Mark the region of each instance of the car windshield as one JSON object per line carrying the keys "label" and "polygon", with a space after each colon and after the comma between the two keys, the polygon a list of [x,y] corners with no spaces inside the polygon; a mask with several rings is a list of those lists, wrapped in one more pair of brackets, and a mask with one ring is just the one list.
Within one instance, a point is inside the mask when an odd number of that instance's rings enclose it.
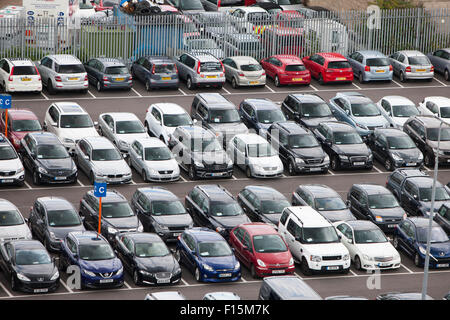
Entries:
{"label": "car windshield", "polygon": [[18,158],[16,153],[12,147],[8,145],[3,145],[5,146],[0,146],[0,160],[10,160]]}
{"label": "car windshield", "polygon": [[388,240],[384,234],[380,229],[369,229],[367,230],[354,230],[355,242],[355,243],[359,244],[376,243],[383,243],[388,242]]}
{"label": "car windshield", "polygon": [[247,71],[249,72],[254,71],[258,71],[262,70],[262,67],[258,64],[248,64],[246,65],[241,65],[240,67],[242,71]]}
{"label": "car windshield", "polygon": [[258,122],[266,124],[270,124],[276,122],[282,122],[287,120],[281,110],[275,109],[272,110],[258,110],[257,112],[257,116]]}
{"label": "car windshield", "polygon": [[38,120],[13,120],[12,123],[12,127],[11,129],[16,132],[33,131],[39,131],[43,130]]}
{"label": "car windshield", "polygon": [[[440,128],[428,128],[427,131],[427,136],[428,140],[434,141],[438,141],[439,129]],[[446,127],[443,126],[441,129],[441,133],[440,140],[443,141],[450,141],[450,128]]]}
{"label": "car windshield", "polygon": [[193,40],[188,40],[188,46],[191,50],[196,49],[216,49],[219,47],[218,46],[214,41],[213,39],[191,39]]}
{"label": "car windshield", "polygon": [[397,136],[387,137],[389,148],[390,149],[394,150],[401,149],[412,149],[417,148],[416,146],[410,137],[405,135],[406,136]]}
{"label": "car windshield", "polygon": [[17,75],[21,76],[26,75],[37,75],[37,72],[36,67],[32,66],[14,66],[14,68],[12,74],[13,75]]}
{"label": "car windshield", "polygon": [[315,205],[314,203],[316,209],[320,211],[327,211],[342,210],[347,209],[347,207],[343,200],[339,197],[335,197],[333,198],[318,198],[314,200]]}
{"label": "car windshield", "polygon": [[417,108],[413,105],[395,105],[392,107],[393,111],[393,116],[396,117],[410,117],[416,115],[417,115],[420,113]]}
{"label": "car windshield", "polygon": [[286,252],[287,248],[285,243],[279,235],[274,234],[271,234],[267,235],[257,235],[253,236],[253,245],[256,252],[261,253],[271,253]]}
{"label": "car windshield", "polygon": [[[443,201],[450,200],[450,197],[447,192],[445,188],[441,187],[436,187],[435,194],[435,201]],[[420,201],[426,202],[430,202],[432,197],[432,188],[430,187],[428,188],[419,188],[419,195]]]}
{"label": "car windshield", "polygon": [[48,225],[51,227],[61,227],[78,226],[82,223],[77,212],[73,209],[67,209],[65,210],[48,210],[47,213]]}
{"label": "car windshield", "polygon": [[280,199],[276,199],[278,200],[267,200],[261,201],[261,212],[264,214],[278,214],[282,212],[285,208],[290,206],[290,203],[286,200]]}
{"label": "car windshield", "polygon": [[221,240],[221,241],[204,242],[200,242],[198,245],[200,257],[215,257],[230,256],[233,254],[229,246],[226,241]]}
{"label": "car windshield", "polygon": [[144,133],[145,129],[139,120],[132,120],[130,121],[117,121],[116,124],[116,133],[121,134],[127,134]]}
{"label": "car windshield", "polygon": [[376,194],[374,195],[369,195],[368,198],[369,208],[372,209],[381,209],[394,208],[399,207],[399,205],[395,197],[391,194]]}
{"label": "car windshield", "polygon": [[199,138],[201,139],[192,139],[191,151],[196,152],[210,152],[223,151],[222,147],[219,142],[215,138],[211,139],[203,139]]}
{"label": "car windshield", "polygon": [[301,112],[300,112],[302,117],[328,117],[333,116],[329,107],[326,103],[302,103],[301,106]]}
{"label": "car windshield", "polygon": [[40,159],[56,159],[69,158],[70,156],[66,149],[63,145],[41,145],[37,147],[37,158]]}
{"label": "car windshield", "polygon": [[127,74],[129,73],[127,68],[124,66],[116,66],[112,67],[107,67],[105,71],[106,74],[111,75],[116,75]]}
{"label": "car windshield", "polygon": [[380,111],[379,110],[375,104],[371,103],[354,103],[350,105],[352,109],[352,114],[356,117],[364,117],[377,116],[381,115]]}
{"label": "car windshield", "polygon": [[301,229],[303,230],[302,234],[303,242],[306,243],[332,243],[339,242],[339,239],[334,227],[330,226],[330,227],[305,228]]}
{"label": "car windshield", "polygon": [[187,114],[166,114],[168,115],[163,115],[163,121],[165,126],[170,127],[176,127],[180,126],[191,125],[192,121],[189,115]]}
{"label": "car windshield", "polygon": [[161,241],[162,242],[144,243],[136,243],[135,246],[135,252],[136,256],[140,258],[161,257],[166,256],[170,254],[170,252],[165,243]]}
{"label": "car windshield", "polygon": [[360,136],[360,135],[355,132],[335,132],[333,136],[334,138],[334,143],[338,145],[356,144],[360,144],[364,142],[362,140]]}
{"label": "car windshield", "polygon": [[430,61],[429,60],[426,56],[417,56],[413,57],[410,57],[408,58],[410,66],[411,65],[420,65],[418,66],[427,65],[431,65]]}
{"label": "car windshield", "polygon": [[111,203],[106,202],[102,203],[102,216],[105,218],[119,218],[130,217],[134,215],[134,214],[128,202],[124,201],[126,202],[109,202]]}
{"label": "car windshield", "polygon": [[235,216],[242,215],[243,211],[241,207],[235,202],[212,202],[211,205],[210,213],[211,215],[216,217],[229,216]]}
{"label": "car windshield", "polygon": [[248,151],[248,157],[270,157],[275,156],[278,154],[277,153],[272,147],[269,143],[260,143],[258,144],[251,144],[247,145]]}
{"label": "car windshield", "polygon": [[159,74],[164,73],[175,73],[175,65],[173,64],[156,64],[155,67],[155,73]]}
{"label": "car windshield", "polygon": [[183,10],[204,10],[203,6],[200,0],[184,0],[179,2],[179,8]]}
{"label": "car windshield", "polygon": [[55,68],[57,73],[64,74],[70,74],[85,73],[85,70],[83,65],[81,64],[76,64],[74,65],[56,65],[56,67]]}
{"label": "car windshield", "polygon": [[97,149],[92,151],[92,161],[114,161],[121,160],[122,158],[121,154],[115,149]]}
{"label": "car windshield", "polygon": [[241,120],[238,111],[235,109],[226,109],[222,110],[212,109],[209,113],[209,121],[213,123],[231,123],[240,122]]}
{"label": "car windshield", "polygon": [[17,250],[15,255],[16,265],[33,265],[50,264],[53,262],[52,261],[49,255],[46,250],[40,249],[30,249],[28,250],[24,249],[22,250]]}
{"label": "car windshield", "polygon": [[299,64],[295,65],[288,65],[285,67],[285,71],[291,71],[293,72],[302,71],[306,70],[305,66],[302,64]]}
{"label": "car windshield", "polygon": [[328,63],[328,69],[342,69],[351,68],[350,64],[346,61],[333,61]]}
{"label": "car windshield", "polygon": [[85,114],[86,115],[62,115],[61,118],[60,127],[63,128],[86,128],[93,127],[93,123],[89,115]]}
{"label": "car windshield", "polygon": [[441,118],[450,118],[450,106],[440,107]]}
{"label": "car windshield", "polygon": [[[447,242],[449,241],[449,237],[445,232],[440,226],[436,226],[431,228],[431,243]],[[418,242],[422,243],[426,243],[427,242],[428,234],[428,228],[422,227],[421,228],[417,228],[417,230]]]}
{"label": "car windshield", "polygon": [[115,258],[115,255],[110,245],[105,243],[101,243],[103,244],[89,244],[83,245],[82,243],[79,247],[79,254],[81,259],[90,261],[95,260],[109,260]]}
{"label": "car windshield", "polygon": [[16,210],[6,210],[4,211],[0,211],[0,226],[4,227],[7,226],[19,225],[24,224],[23,218],[22,217],[20,213]]}
{"label": "car windshield", "polygon": [[169,160],[173,158],[173,156],[168,147],[154,147],[150,148],[145,148],[145,161],[162,161]]}
{"label": "car windshield", "polygon": [[151,204],[151,211],[152,215],[158,216],[167,215],[179,215],[186,214],[186,211],[184,207],[180,201],[176,200],[171,200],[173,201],[152,201]]}
{"label": "car windshield", "polygon": [[311,134],[303,134],[301,135],[293,135],[289,136],[288,141],[289,139],[289,146],[292,148],[311,148],[320,146],[316,138]]}
{"label": "car windshield", "polygon": [[380,67],[385,66],[389,66],[390,64],[389,60],[386,58],[370,58],[366,60],[366,65],[369,66]]}

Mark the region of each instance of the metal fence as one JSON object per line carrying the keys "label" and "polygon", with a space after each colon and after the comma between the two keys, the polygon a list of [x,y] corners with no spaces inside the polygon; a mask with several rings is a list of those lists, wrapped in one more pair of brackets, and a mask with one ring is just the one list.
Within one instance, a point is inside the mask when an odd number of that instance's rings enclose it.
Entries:
{"label": "metal fence", "polygon": [[101,20],[84,20],[77,24],[69,25],[62,19],[37,19],[31,23],[22,18],[13,17],[0,19],[0,57],[27,57],[37,61],[49,53],[67,53],[76,55],[83,61],[100,56],[120,58],[123,62],[129,63],[143,55],[164,55],[175,56],[184,51],[204,51],[211,52],[219,58],[236,55],[249,55],[258,59],[274,54],[294,54],[302,57],[317,52],[338,52],[345,55],[356,50],[365,49],[378,50],[386,54],[403,49],[415,49],[424,52],[429,52],[439,48],[450,47],[450,10],[445,9],[433,10],[415,8],[400,10],[382,10],[375,16],[363,11],[327,12],[305,18],[301,13],[293,11],[284,11],[268,16],[259,15],[254,17],[246,18],[223,12],[209,12],[202,14],[178,14],[130,17],[121,14]]}

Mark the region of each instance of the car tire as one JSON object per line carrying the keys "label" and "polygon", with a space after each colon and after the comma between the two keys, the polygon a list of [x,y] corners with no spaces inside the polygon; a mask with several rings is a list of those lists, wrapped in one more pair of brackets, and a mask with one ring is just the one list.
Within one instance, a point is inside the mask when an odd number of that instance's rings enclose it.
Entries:
{"label": "car tire", "polygon": [[319,84],[324,85],[325,84],[323,78],[322,74],[319,74],[318,80]]}
{"label": "car tire", "polygon": [[420,257],[418,253],[417,252],[414,256],[414,262],[415,266],[420,267],[421,267],[420,258]]}
{"label": "car tire", "polygon": [[54,88],[53,87],[52,81],[49,78],[47,81],[47,90],[50,95],[54,95],[56,92]]}
{"label": "car tire", "polygon": [[194,90],[195,88],[194,83],[193,85],[191,77],[188,77],[186,81],[186,85],[189,90]]}
{"label": "car tire", "polygon": [[149,181],[148,180],[147,175],[145,170],[143,170],[142,173],[142,178],[145,183]]}
{"label": "car tire", "polygon": [[92,185],[94,185],[95,181],[95,177],[93,172],[91,171],[89,175],[89,180]]}
{"label": "car tire", "polygon": [[400,81],[404,83],[405,81],[406,83],[406,80],[403,72],[400,72],[399,77]]}
{"label": "car tire", "polygon": [[388,157],[385,161],[384,165],[386,169],[386,170],[391,171],[393,171],[393,166],[391,161]]}
{"label": "car tire", "polygon": [[360,84],[364,84],[366,81],[365,82],[364,77],[362,73],[360,72],[358,76],[358,80]]}
{"label": "car tire", "polygon": [[393,245],[396,250],[399,250],[399,245],[398,238],[397,236],[393,236]]}
{"label": "car tire", "polygon": [[333,156],[331,160],[331,167],[333,170],[334,171],[340,170],[340,164],[339,160],[337,156]]}
{"label": "car tire", "polygon": [[360,260],[359,256],[355,256],[354,264],[356,269],[358,270],[362,270],[361,260]]}
{"label": "car tire", "polygon": [[237,89],[239,87],[235,78],[233,76],[231,83],[232,87],[235,89]]}
{"label": "car tire", "polygon": [[35,169],[33,172],[33,184],[36,185],[40,185],[41,183],[38,173]]}
{"label": "car tire", "polygon": [[293,160],[290,160],[288,164],[288,171],[290,176],[295,176],[296,174],[295,165]]}
{"label": "car tire", "polygon": [[189,166],[189,172],[188,170],[189,178],[193,181],[194,179],[195,181],[197,177],[196,174],[195,169],[193,165]]}
{"label": "car tire", "polygon": [[100,92],[102,91],[102,86],[100,80],[97,80],[96,87],[97,91]]}
{"label": "car tire", "polygon": [[279,79],[279,77],[277,76],[275,76],[274,83],[276,87],[280,87],[281,85]]}
{"label": "car tire", "polygon": [[303,256],[300,266],[300,268],[303,274],[309,276],[313,273],[312,272],[308,265],[308,264],[305,258]]}
{"label": "car tire", "polygon": [[252,278],[254,279],[258,279],[259,278],[256,272],[256,269],[254,265],[252,264],[251,263],[250,269]]}
{"label": "car tire", "polygon": [[146,80],[145,83],[145,87],[146,91],[151,91],[152,88],[151,87],[150,81],[148,80]]}
{"label": "car tire", "polygon": [[433,156],[429,155],[431,154],[427,152],[424,157],[424,162],[425,166],[429,167],[429,168],[433,166],[434,165]]}
{"label": "car tire", "polygon": [[196,267],[194,272],[194,276],[197,282],[201,282],[201,276],[200,271],[198,267]]}
{"label": "car tire", "polygon": [[16,277],[13,275],[11,275],[11,287],[12,291],[17,291],[18,289],[16,281]]}
{"label": "car tire", "polygon": [[448,69],[447,68],[444,72],[444,78],[446,81],[450,81],[450,73]]}
{"label": "car tire", "polygon": [[252,178],[252,173],[250,168],[249,165],[246,169],[246,174],[247,178]]}
{"label": "car tire", "polygon": [[142,285],[142,281],[138,271],[136,268],[133,273],[133,281],[136,286],[138,286]]}

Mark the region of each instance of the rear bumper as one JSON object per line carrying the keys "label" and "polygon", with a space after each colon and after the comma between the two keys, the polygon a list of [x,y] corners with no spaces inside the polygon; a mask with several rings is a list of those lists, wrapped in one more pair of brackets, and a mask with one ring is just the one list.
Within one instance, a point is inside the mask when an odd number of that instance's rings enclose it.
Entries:
{"label": "rear bumper", "polygon": [[[311,76],[309,75],[280,75],[279,78],[280,84],[288,85],[305,84],[309,84],[311,81]],[[300,80],[293,80],[295,79],[302,79]]]}
{"label": "rear bumper", "polygon": [[393,71],[389,71],[391,72],[380,73],[364,72],[364,79],[367,81],[385,81],[389,80],[389,81],[393,79]]}
{"label": "rear bumper", "polygon": [[128,89],[132,88],[132,81],[127,81],[129,82],[103,82],[103,89]]}
{"label": "rear bumper", "polygon": [[351,74],[340,75],[338,74],[328,74],[325,72],[323,77],[323,81],[326,82],[349,82],[353,81],[353,73]]}
{"label": "rear bumper", "polygon": [[81,90],[88,89],[88,81],[84,81],[82,82],[75,82],[71,83],[67,82],[56,82],[56,84],[54,87],[54,89],[58,91],[73,90]]}
{"label": "rear bumper", "polygon": [[6,83],[6,90],[9,92],[31,92],[42,91],[42,85],[41,83],[37,84],[38,83],[19,84],[10,84]]}
{"label": "rear bumper", "polygon": [[405,79],[429,79],[434,77],[434,72],[419,73],[413,72],[405,72],[404,75]]}
{"label": "rear bumper", "polygon": [[150,79],[150,87],[153,88],[167,88],[178,87],[179,85],[179,81],[178,79],[166,80],[160,80]]}

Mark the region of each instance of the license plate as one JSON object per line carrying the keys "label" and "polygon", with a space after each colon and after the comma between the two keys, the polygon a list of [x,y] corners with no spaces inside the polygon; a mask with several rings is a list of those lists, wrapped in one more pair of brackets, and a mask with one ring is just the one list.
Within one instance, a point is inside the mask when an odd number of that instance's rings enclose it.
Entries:
{"label": "license plate", "polygon": [[310,171],[319,171],[322,169],[320,168],[310,168]]}
{"label": "license plate", "polygon": [[329,266],[328,265],[327,270],[339,270],[339,266]]}
{"label": "license plate", "polygon": [[447,264],[437,264],[436,267],[439,268],[445,268],[449,267],[449,266],[448,262]]}
{"label": "license plate", "polygon": [[122,78],[115,78],[115,81],[123,81],[126,79]]}
{"label": "license plate", "polygon": [[67,178],[65,177],[56,177],[53,179],[58,180],[64,180]]}
{"label": "license plate", "polygon": [[74,81],[80,79],[77,77],[73,77],[69,78],[70,81]]}
{"label": "license plate", "polygon": [[231,277],[232,274],[230,273],[224,273],[217,275],[222,278],[227,277]]}
{"label": "license plate", "polygon": [[410,162],[412,163],[406,163],[406,166],[416,166],[416,163],[414,162]]}
{"label": "license plate", "polygon": [[217,76],[207,76],[207,78],[217,78]]}
{"label": "license plate", "polygon": [[101,283],[111,283],[115,280],[113,279],[102,279],[98,281]]}
{"label": "license plate", "polygon": [[21,78],[22,81],[31,81],[31,78]]}
{"label": "license plate", "polygon": [[11,183],[15,180],[11,179],[5,179],[0,181],[3,183]]}
{"label": "license plate", "polygon": [[221,176],[224,174],[222,173],[212,173],[211,175],[212,177]]}
{"label": "license plate", "polygon": [[159,279],[158,278],[157,283],[162,284],[166,283],[170,283],[170,279]]}
{"label": "license plate", "polygon": [[34,289],[33,292],[36,293],[44,293],[48,292],[48,288],[43,288],[41,289]]}
{"label": "license plate", "polygon": [[366,164],[364,163],[366,162],[354,162],[353,164],[357,166],[362,165]]}
{"label": "license plate", "polygon": [[383,73],[386,71],[384,70],[376,70],[376,73]]}
{"label": "license plate", "polygon": [[396,225],[395,224],[392,224],[388,225],[388,228],[395,228]]}
{"label": "license plate", "polygon": [[257,84],[260,82],[256,81],[251,81],[248,83],[253,84]]}
{"label": "license plate", "polygon": [[171,78],[169,77],[162,77],[162,80],[171,80]]}
{"label": "license plate", "polygon": [[292,81],[303,81],[303,78],[293,78]]}
{"label": "license plate", "polygon": [[284,274],[285,272],[285,270],[272,270],[272,274]]}
{"label": "license plate", "polygon": [[346,77],[337,77],[336,80],[346,80]]}
{"label": "license plate", "polygon": [[416,72],[426,72],[426,69],[416,69]]}
{"label": "license plate", "polygon": [[174,238],[175,237],[177,237],[182,234],[180,233],[173,233]]}
{"label": "license plate", "polygon": [[391,263],[378,263],[378,267],[382,267],[391,265]]}

